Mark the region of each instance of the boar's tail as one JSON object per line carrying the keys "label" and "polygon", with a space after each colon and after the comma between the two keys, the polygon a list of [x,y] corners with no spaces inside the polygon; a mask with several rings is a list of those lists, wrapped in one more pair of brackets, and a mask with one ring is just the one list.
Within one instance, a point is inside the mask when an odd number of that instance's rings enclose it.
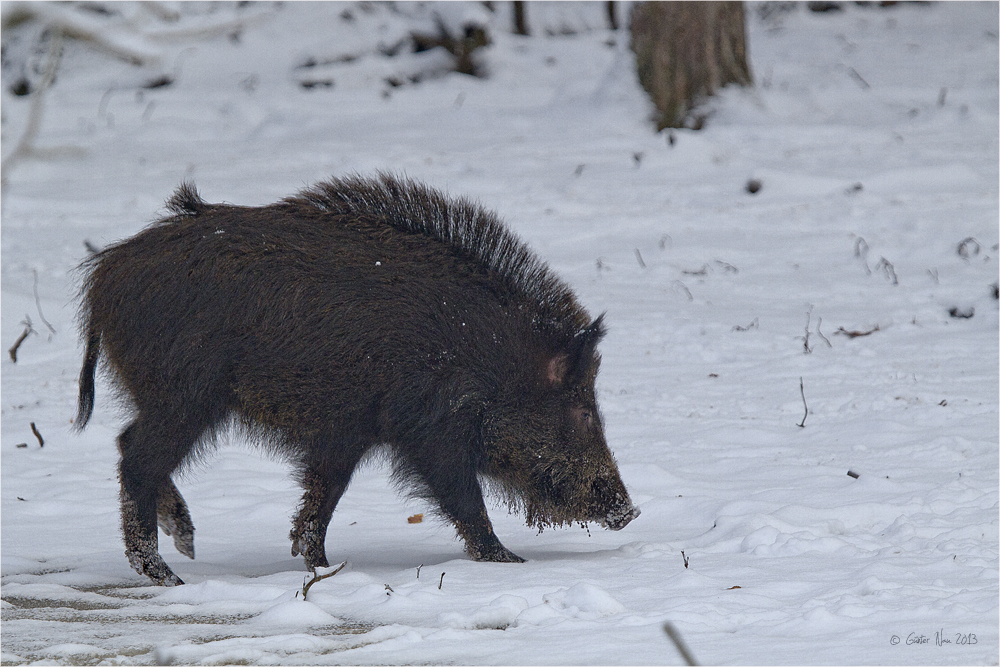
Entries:
{"label": "boar's tail", "polygon": [[76,430],[81,431],[85,428],[93,412],[95,393],[95,378],[96,368],[100,353],[101,333],[92,329],[88,333],[84,364],[81,371],[79,382],[78,410],[75,425]]}

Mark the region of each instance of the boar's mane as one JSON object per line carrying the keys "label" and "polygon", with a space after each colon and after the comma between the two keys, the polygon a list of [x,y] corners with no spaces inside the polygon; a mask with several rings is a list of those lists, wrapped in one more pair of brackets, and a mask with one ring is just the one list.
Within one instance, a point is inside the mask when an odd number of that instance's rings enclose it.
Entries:
{"label": "boar's mane", "polygon": [[[382,171],[377,178],[351,177],[332,179],[313,186],[283,200],[284,204],[293,207],[309,207],[340,216],[375,216],[380,223],[411,233],[424,235],[448,246],[457,254],[479,266],[514,292],[522,294],[539,308],[540,321],[535,324],[541,329],[554,329],[564,336],[574,337],[591,322],[588,314],[578,303],[571,289],[552,273],[530,248],[507,229],[496,214],[465,198],[447,198],[441,192],[418,183]],[[205,204],[179,191],[170,204],[175,213],[197,212]]]}

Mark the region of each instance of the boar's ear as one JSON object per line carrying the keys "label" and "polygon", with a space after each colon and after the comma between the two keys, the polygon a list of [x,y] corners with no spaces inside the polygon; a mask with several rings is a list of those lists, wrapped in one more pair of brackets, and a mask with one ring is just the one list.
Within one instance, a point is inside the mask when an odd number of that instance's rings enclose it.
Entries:
{"label": "boar's ear", "polygon": [[545,379],[551,386],[560,386],[565,384],[578,382],[592,368],[596,346],[606,333],[602,314],[589,325],[576,334],[568,347],[567,351],[556,355],[549,360],[545,367]]}
{"label": "boar's ear", "polygon": [[569,365],[568,360],[568,355],[563,352],[549,359],[545,367],[545,379],[546,383],[552,386],[560,386],[565,382]]}

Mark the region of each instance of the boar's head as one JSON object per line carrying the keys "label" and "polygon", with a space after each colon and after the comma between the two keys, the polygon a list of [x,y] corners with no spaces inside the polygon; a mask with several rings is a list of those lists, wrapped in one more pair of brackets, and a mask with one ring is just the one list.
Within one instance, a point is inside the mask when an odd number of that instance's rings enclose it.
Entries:
{"label": "boar's head", "polygon": [[487,475],[513,510],[523,510],[528,524],[539,528],[594,521],[611,530],[620,530],[640,513],[632,503],[605,439],[602,421],[595,398],[594,385],[600,362],[595,346],[605,334],[602,316],[580,331],[563,350],[547,354],[515,373],[507,390],[489,409],[483,424],[483,439],[489,464]]}

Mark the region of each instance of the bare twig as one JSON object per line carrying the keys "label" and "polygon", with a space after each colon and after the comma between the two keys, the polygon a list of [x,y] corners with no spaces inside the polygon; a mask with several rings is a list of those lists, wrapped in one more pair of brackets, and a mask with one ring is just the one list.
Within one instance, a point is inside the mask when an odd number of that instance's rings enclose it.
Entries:
{"label": "bare twig", "polygon": [[638,248],[635,248],[634,250],[636,257],[637,260],[641,268],[645,269],[646,265],[644,261]]}
{"label": "bare twig", "polygon": [[867,263],[867,256],[869,251],[869,247],[865,239],[859,236],[855,242],[854,254],[856,258],[861,258],[865,269],[866,275],[870,275],[871,271]]}
{"label": "bare twig", "polygon": [[25,320],[21,323],[26,327],[22,333],[17,339],[13,345],[8,351],[13,363],[17,363],[17,352],[19,347],[29,334],[36,333],[31,324],[30,318],[26,316]]}
{"label": "bare twig", "polygon": [[37,269],[33,269],[34,278],[33,285],[33,292],[37,310],[40,318],[53,335],[57,332],[55,330],[52,326],[45,318],[41,310],[38,289],[38,276]]}
{"label": "bare twig", "polygon": [[443,582],[443,579],[445,575],[445,572],[442,572],[439,581],[438,590],[441,590]]}
{"label": "bare twig", "polygon": [[663,628],[665,632],[672,641],[688,666],[697,666],[698,664],[677,630],[671,622],[666,622]]}
{"label": "bare twig", "polygon": [[807,313],[807,321],[805,327],[805,334],[803,338],[804,344],[804,353],[809,355],[812,351],[809,345],[811,314],[813,307],[811,304]]}
{"label": "bare twig", "polygon": [[714,260],[715,263],[721,267],[724,271],[724,273],[733,273],[735,274],[739,272],[738,268],[731,264],[723,261],[718,260]]}
{"label": "bare twig", "polygon": [[821,331],[822,317],[818,317],[817,330],[816,332],[827,345],[831,348],[833,347],[831,342],[829,340]]}
{"label": "bare twig", "polygon": [[689,564],[689,558],[684,554],[686,553],[682,550],[681,551],[682,558],[683,560],[684,568],[688,570]]}
{"label": "bare twig", "polygon": [[803,379],[804,378],[800,377],[800,391],[805,409],[805,413],[801,422],[797,424],[800,428],[804,428],[805,422],[809,412],[808,407],[804,393],[804,386]]}
{"label": "bare twig", "polygon": [[42,436],[38,430],[34,422],[31,422],[30,425],[31,430],[39,442],[40,447],[44,447],[44,440]]}
{"label": "bare twig", "polygon": [[732,331],[737,332],[743,332],[759,328],[759,320],[756,316],[751,323],[745,327],[737,325],[732,327]]}
{"label": "bare twig", "polygon": [[852,67],[848,67],[848,71],[851,76],[858,82],[862,89],[867,90],[871,88],[870,84],[858,73],[856,69]]}
{"label": "bare twig", "polygon": [[419,576],[420,570],[423,566],[423,563],[416,568],[416,578],[419,579]]}
{"label": "bare twig", "polygon": [[310,571],[314,574],[313,578],[303,585],[302,593],[304,601],[306,599],[308,591],[312,585],[324,579],[330,578],[335,575],[345,567],[348,561],[344,561],[335,569],[333,571],[323,575],[317,575],[315,569]]}
{"label": "bare twig", "polygon": [[694,299],[693,295],[683,282],[676,280],[672,282],[672,287],[675,292],[683,291],[686,295],[689,301],[693,301]]}
{"label": "bare twig", "polygon": [[882,270],[885,274],[887,279],[891,280],[893,285],[898,285],[898,281],[896,273],[895,273],[893,264],[883,256],[875,268],[877,270]]}
{"label": "bare twig", "polygon": [[854,338],[858,337],[867,336],[871,334],[880,330],[879,326],[875,325],[871,330],[865,331],[856,331],[858,330],[850,331],[846,330],[842,327],[838,328],[838,330],[833,333],[837,334],[844,335],[850,338]]}

